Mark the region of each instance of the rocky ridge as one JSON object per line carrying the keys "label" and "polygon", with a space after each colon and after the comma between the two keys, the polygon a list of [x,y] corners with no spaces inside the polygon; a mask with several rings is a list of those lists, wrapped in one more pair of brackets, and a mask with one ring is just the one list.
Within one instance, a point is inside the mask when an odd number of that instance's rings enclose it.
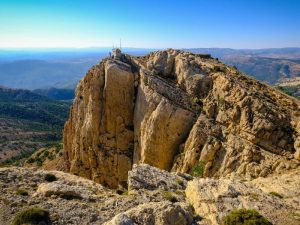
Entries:
{"label": "rocky ridge", "polygon": [[[61,172],[38,170],[31,168],[19,168],[15,167],[5,168],[0,168],[0,187],[2,191],[0,198],[0,224],[9,225],[12,220],[17,213],[33,207],[39,207],[49,211],[52,225],[60,224],[123,225],[193,225],[219,224],[221,219],[232,210],[239,208],[245,208],[255,209],[275,225],[280,225],[288,222],[291,225],[298,225],[300,220],[299,177],[299,171],[294,171],[275,177],[255,179],[248,183],[236,178],[223,178],[219,179],[209,178],[194,178],[187,174],[167,172],[145,164],[134,165],[128,176],[128,190],[110,190],[97,183],[87,179]],[[271,195],[266,187],[271,187],[272,182],[278,182],[289,179],[289,182],[282,182],[280,193],[282,197]],[[51,182],[44,179],[45,175],[50,173],[58,179]]]}
{"label": "rocky ridge", "polygon": [[145,163],[166,170],[184,173],[189,173],[198,165],[202,166],[202,177],[227,177],[233,175],[250,179],[281,173],[299,167],[300,151],[300,102],[271,87],[257,81],[207,55],[195,54],[170,49],[165,51],[154,52],[141,58],[123,54],[122,60],[107,58],[89,70],[86,76],[79,82],[69,119],[65,126],[64,137],[65,160],[71,173],[84,177],[113,188],[127,186],[127,172],[131,170],[133,164]]}

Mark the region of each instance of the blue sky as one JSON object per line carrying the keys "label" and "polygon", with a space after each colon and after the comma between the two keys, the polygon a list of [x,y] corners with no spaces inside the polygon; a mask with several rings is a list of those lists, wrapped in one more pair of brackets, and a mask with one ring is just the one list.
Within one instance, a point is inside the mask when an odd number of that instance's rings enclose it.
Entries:
{"label": "blue sky", "polygon": [[123,45],[129,47],[158,48],[222,47],[239,48],[300,47],[300,0],[181,0],[151,0],[147,1],[139,0],[126,0],[122,1],[96,0],[0,0],[0,48],[19,47],[17,48],[36,47],[93,47],[110,46],[119,42],[121,37]]}

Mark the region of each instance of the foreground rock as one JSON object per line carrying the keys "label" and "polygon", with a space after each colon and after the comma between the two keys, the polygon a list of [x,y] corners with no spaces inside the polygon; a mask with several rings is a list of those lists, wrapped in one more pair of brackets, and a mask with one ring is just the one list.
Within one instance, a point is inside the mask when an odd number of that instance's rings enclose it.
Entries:
{"label": "foreground rock", "polygon": [[[256,210],[274,224],[299,224],[300,222],[296,216],[297,210],[292,205],[288,205],[279,197],[265,192],[249,184],[246,184],[238,180],[232,180],[221,178],[217,180],[210,178],[198,179],[188,182],[186,193],[187,201],[194,207],[197,214],[205,218],[209,224],[220,224],[222,218],[231,212],[232,210],[245,208],[248,209],[254,209]],[[294,195],[299,202],[299,195]]]}
{"label": "foreground rock", "polygon": [[[193,211],[190,205],[185,200],[183,186],[174,184],[173,178],[177,176],[146,165],[142,165],[136,168],[130,174],[152,174],[155,170],[155,176],[146,176],[140,179],[140,183],[146,183],[153,184],[158,180],[155,178],[164,178],[167,183],[167,187],[162,188],[158,186],[149,188],[146,186],[139,188],[135,187],[129,194],[126,190],[113,191],[106,188],[99,184],[89,180],[65,173],[56,171],[51,171],[37,170],[33,168],[0,168],[0,188],[1,192],[0,201],[0,225],[9,225],[12,220],[17,213],[30,208],[36,207],[49,210],[51,220],[53,225],[68,224],[76,224],[81,225],[86,224],[97,225],[105,223],[112,223],[126,217],[137,224],[143,225],[144,224],[176,224],[178,220],[182,224],[191,224],[193,220]],[[53,175],[58,179],[52,182],[47,182],[44,177],[49,173]],[[114,220],[110,221],[114,216]],[[135,175],[131,177],[134,179]]]}
{"label": "foreground rock", "polygon": [[277,196],[293,209],[292,215],[299,220],[300,220],[300,184],[300,171],[298,168],[297,170],[293,170],[279,176],[276,175],[265,178],[261,178],[255,179],[249,182],[248,183],[262,190],[266,193]]}
{"label": "foreground rock", "polygon": [[[50,172],[58,179],[49,183],[44,177],[49,171],[38,170],[31,168],[0,168],[0,175],[0,225],[9,225],[16,214],[30,208],[41,208],[49,211],[51,221],[53,225],[68,224],[82,225],[86,224],[97,225],[103,224],[110,225],[190,225],[219,224],[221,219],[231,211],[238,208],[255,209],[275,225],[288,224],[295,225],[300,223],[299,210],[299,169],[280,176],[255,179],[250,182],[234,179],[194,178],[192,181],[190,176],[186,174],[170,173],[145,164],[134,165],[133,170],[128,173],[128,190],[121,190],[115,191],[108,189],[97,183],[87,179],[61,172],[55,171]],[[278,185],[280,181],[280,189],[270,189],[272,184]]]}
{"label": "foreground rock", "polygon": [[210,177],[222,177],[234,174],[251,179],[281,173],[299,167],[300,153],[300,105],[299,101],[251,78],[207,55],[202,55],[173,50],[155,52],[143,57],[135,57],[124,55],[123,60],[105,59],[91,69],[78,85],[76,95],[64,133],[65,161],[70,172],[113,188],[120,186],[126,187],[127,173],[131,169],[133,164],[145,163],[166,170],[187,173],[200,163],[204,166],[202,175]]}
{"label": "foreground rock", "polygon": [[192,207],[185,203],[177,203],[173,204],[169,202],[159,202],[157,203],[148,203],[141,205],[133,209],[131,209],[114,217],[111,221],[104,224],[107,225],[133,225],[137,224],[150,225],[187,225],[192,224],[193,220],[193,212]]}
{"label": "foreground rock", "polygon": [[128,187],[129,191],[137,191],[142,189],[147,190],[158,190],[156,189],[173,191],[178,190],[184,190],[186,186],[188,180],[193,180],[193,177],[187,174],[176,173],[177,174],[164,171],[146,164],[141,164],[139,165],[134,165],[132,170],[128,174]]}

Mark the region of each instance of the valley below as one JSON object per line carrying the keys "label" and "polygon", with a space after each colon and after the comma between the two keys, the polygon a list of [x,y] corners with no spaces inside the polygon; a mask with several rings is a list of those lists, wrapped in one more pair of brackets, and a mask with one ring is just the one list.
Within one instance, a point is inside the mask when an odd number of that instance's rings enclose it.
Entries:
{"label": "valley below", "polygon": [[60,143],[62,138],[62,130],[69,113],[70,103],[61,102],[52,100],[25,90],[19,90],[1,87],[0,88],[0,163],[12,163],[20,159],[28,157],[35,151],[43,147],[50,146],[56,143]]}

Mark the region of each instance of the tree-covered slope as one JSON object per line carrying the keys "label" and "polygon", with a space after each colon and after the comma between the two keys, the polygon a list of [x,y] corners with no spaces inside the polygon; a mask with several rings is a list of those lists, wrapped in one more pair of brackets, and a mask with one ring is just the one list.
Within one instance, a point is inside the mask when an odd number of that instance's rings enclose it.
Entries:
{"label": "tree-covered slope", "polygon": [[62,132],[61,132],[65,122],[68,117],[69,109],[69,103],[51,100],[48,98],[31,92],[26,90],[19,90],[0,87],[0,162],[29,153],[52,142],[60,141]]}

